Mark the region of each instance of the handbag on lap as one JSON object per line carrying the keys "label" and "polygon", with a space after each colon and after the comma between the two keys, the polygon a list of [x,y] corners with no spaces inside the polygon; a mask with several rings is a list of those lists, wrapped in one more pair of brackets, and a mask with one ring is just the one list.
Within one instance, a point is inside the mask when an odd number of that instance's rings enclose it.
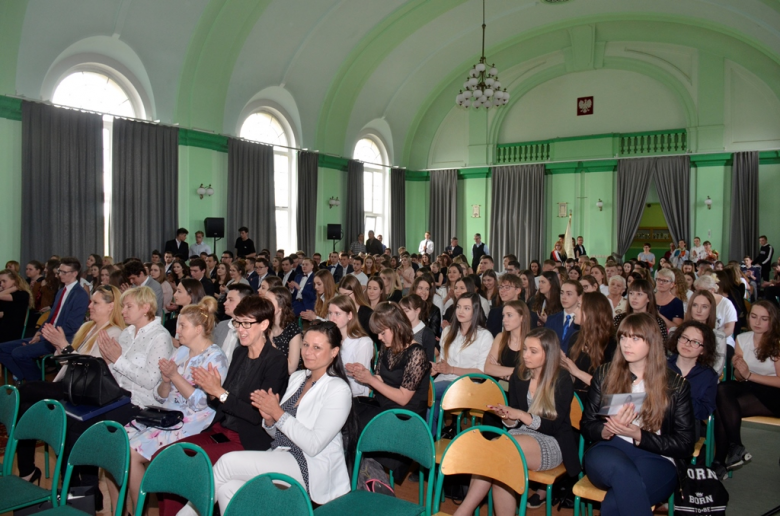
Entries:
{"label": "handbag on lap", "polygon": [[101,407],[111,403],[123,396],[130,396],[129,392],[121,388],[113,376],[104,359],[86,355],[71,354],[53,357],[58,361],[67,363],[68,367],[62,380],[66,401],[74,405],[87,405]]}

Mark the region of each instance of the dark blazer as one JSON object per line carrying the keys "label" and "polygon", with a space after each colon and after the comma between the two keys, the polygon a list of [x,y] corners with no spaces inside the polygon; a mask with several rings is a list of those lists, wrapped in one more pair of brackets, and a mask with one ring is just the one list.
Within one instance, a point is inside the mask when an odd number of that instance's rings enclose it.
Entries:
{"label": "dark blazer", "polygon": [[570,323],[570,327],[565,339],[563,338],[563,334],[565,319],[565,311],[561,311],[557,313],[549,315],[545,324],[545,327],[551,329],[556,332],[560,341],[561,350],[565,353],[568,351],[572,336],[580,329],[579,325],[572,322]]}
{"label": "dark blazer", "polygon": [[384,251],[382,243],[378,239],[374,238],[373,240],[370,239],[366,241],[366,250],[367,254],[375,255],[379,254],[381,255]]}
{"label": "dark blazer", "polygon": [[[694,416],[689,382],[673,371],[667,368],[667,384],[669,395],[669,401],[660,430],[660,435],[644,430],[638,448],[681,461],[687,461],[692,455],[695,443],[694,430]],[[602,384],[612,362],[601,365],[594,373],[587,398],[583,400],[584,410],[581,422],[581,432],[586,440],[592,442],[602,441],[602,432],[605,420],[596,414],[600,410],[602,395]]]}
{"label": "dark blazer", "polygon": [[[229,394],[225,402],[221,404],[217,398],[209,400],[209,405],[217,411],[212,423],[223,422],[228,414],[233,416],[242,445],[246,450],[268,450],[273,439],[262,429],[262,418],[259,411],[251,405],[250,394],[259,389],[266,390],[270,388],[281,396],[286,390],[289,377],[286,357],[282,352],[270,345],[265,345],[260,355],[256,360],[260,360],[259,367],[254,374],[245,378],[246,385],[242,389],[241,396]],[[239,373],[247,358],[248,352],[246,347],[238,345],[234,351],[229,369],[224,384],[230,386],[230,381]]]}
{"label": "dark blazer", "polygon": [[206,295],[210,296],[215,297],[215,292],[214,283],[204,274],[200,281],[204,289]]}
{"label": "dark blazer", "polygon": [[[571,406],[574,394],[571,376],[565,368],[559,368],[558,375],[555,387],[555,408],[557,415],[556,420],[542,418],[538,431],[544,434],[552,436],[558,442],[563,458],[563,463],[569,475],[574,476],[580,472],[581,468],[578,455],[578,447],[570,418]],[[511,376],[509,382],[509,405],[524,411],[528,410],[527,394],[530,380],[520,380],[516,371]]]}
{"label": "dark blazer", "polygon": [[[710,367],[706,367],[696,363],[685,378],[690,387],[691,393],[691,398],[694,414],[697,420],[705,421],[715,411],[716,405],[716,398],[718,383],[718,374]],[[670,369],[680,375],[680,371],[676,363],[678,355],[673,353],[667,360]]]}
{"label": "dark blazer", "polygon": [[495,337],[502,331],[503,327],[503,306],[491,308],[487,318],[486,326],[493,336]]}
{"label": "dark blazer", "polygon": [[329,269],[333,276],[334,282],[338,284],[341,279],[346,275],[350,274],[354,271],[352,265],[349,263],[346,269],[346,273],[341,263],[338,263],[334,266],[329,268]]}
{"label": "dark blazer", "polygon": [[245,279],[249,282],[249,286],[256,292],[258,290],[259,286],[259,276],[256,272],[252,271],[248,274],[247,274]]}
{"label": "dark blazer", "polygon": [[371,331],[370,326],[370,318],[374,311],[369,307],[362,305],[358,307],[358,319],[361,326],[371,339],[374,343],[378,341],[378,337],[375,333]]}
{"label": "dark blazer", "polygon": [[575,258],[578,258],[583,255],[587,255],[587,253],[584,245],[575,245],[574,250]]}
{"label": "dark blazer", "polygon": [[[63,304],[60,308],[59,315],[56,327],[63,329],[66,339],[70,342],[83,323],[84,319],[90,300],[90,296],[80,284],[76,283],[66,298]],[[53,323],[54,309],[58,304],[60,299],[65,291],[65,287],[61,287],[58,291],[52,304],[52,309],[49,313],[46,323]]]}
{"label": "dark blazer", "polygon": [[176,239],[172,239],[165,243],[164,252],[171,252],[174,257],[179,257],[185,261],[189,259],[189,247],[187,242],[182,242],[177,246]]}
{"label": "dark blazer", "polygon": [[445,248],[445,252],[446,252],[454,258],[455,257],[463,254],[463,249],[461,246],[457,245],[458,246],[448,246]]}
{"label": "dark blazer", "polygon": [[[308,310],[314,310],[316,299],[316,293],[313,282],[314,276],[313,271],[309,276],[303,288],[301,301],[297,299],[298,293],[298,289],[294,289],[292,292],[292,304],[293,310],[296,316],[299,316],[301,312]],[[300,274],[295,277],[295,283],[300,284],[303,280],[304,274]]]}
{"label": "dark blazer", "polygon": [[436,305],[432,305],[426,322],[426,325],[433,331],[434,335],[437,339],[440,338],[442,331],[442,315],[440,309]]}

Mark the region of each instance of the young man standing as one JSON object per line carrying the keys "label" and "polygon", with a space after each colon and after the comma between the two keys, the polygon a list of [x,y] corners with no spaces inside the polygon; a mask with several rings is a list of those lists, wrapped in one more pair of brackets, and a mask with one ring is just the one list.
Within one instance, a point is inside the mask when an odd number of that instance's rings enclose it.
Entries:
{"label": "young man standing", "polygon": [[759,237],[760,248],[759,252],[754,261],[757,265],[761,267],[761,276],[764,281],[768,281],[770,272],[772,267],[772,262],[774,250],[772,246],[768,243],[768,239],[764,234]]}
{"label": "young man standing", "polygon": [[418,254],[426,254],[433,255],[434,249],[434,244],[431,238],[431,234],[427,230],[424,234],[424,239],[420,243],[418,249]]}
{"label": "young man standing", "polygon": [[452,237],[450,245],[445,248],[445,252],[453,258],[459,255],[463,254],[463,247],[459,246],[457,237]]}
{"label": "young man standing", "polygon": [[199,256],[203,253],[209,254],[213,253],[209,245],[203,242],[204,236],[204,231],[196,231],[195,236],[197,242],[190,247],[190,251],[191,255],[195,255]]}
{"label": "young man standing", "polygon": [[690,260],[695,263],[704,258],[705,254],[705,249],[701,244],[701,240],[698,236],[693,238],[694,245],[690,251],[691,253]]}
{"label": "young man standing", "polygon": [[481,260],[482,256],[491,254],[486,243],[482,242],[481,235],[482,234],[476,233],[474,237],[474,243],[472,247],[472,269],[476,270]]}
{"label": "young man standing", "polygon": [[185,228],[179,228],[175,239],[167,241],[165,245],[164,252],[169,252],[174,256],[179,257],[185,261],[189,259],[189,247],[186,240],[189,231]]}
{"label": "young man standing", "polygon": [[574,248],[574,250],[575,258],[579,259],[581,255],[587,255],[586,249],[585,248],[583,242],[584,241],[582,236],[578,236],[577,239],[577,244]]}
{"label": "young man standing", "polygon": [[256,255],[255,243],[248,237],[248,227],[241,227],[239,230],[240,237],[235,241],[236,256],[243,259],[248,258],[254,258]]}
{"label": "young man standing", "polygon": [[651,251],[651,246],[649,243],[645,243],[643,247],[643,252],[638,254],[637,260],[646,264],[651,271],[654,267],[656,262],[656,257]]}

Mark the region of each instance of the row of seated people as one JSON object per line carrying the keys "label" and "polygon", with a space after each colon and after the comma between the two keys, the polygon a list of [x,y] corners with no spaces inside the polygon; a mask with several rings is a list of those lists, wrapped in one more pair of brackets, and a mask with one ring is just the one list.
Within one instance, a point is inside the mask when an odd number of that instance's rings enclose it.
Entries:
{"label": "row of seated people", "polygon": [[[432,355],[430,346],[421,346],[413,344],[415,336],[420,331],[413,331],[422,326],[421,330],[427,327],[420,319],[427,319],[424,315],[427,307],[422,297],[415,294],[403,299],[399,307],[392,303],[385,303],[381,306],[376,306],[376,312],[369,317],[369,330],[378,336],[379,341],[389,347],[382,354],[377,376],[370,374],[370,361],[366,364],[366,358],[374,354],[365,351],[366,347],[371,347],[370,340],[365,338],[366,332],[362,328],[362,324],[353,324],[356,318],[361,323],[359,310],[354,303],[355,299],[362,294],[362,290],[359,286],[352,291],[342,285],[338,292],[342,294],[331,303],[327,303],[327,317],[333,321],[346,345],[339,344],[336,352],[331,353],[331,360],[335,360],[337,355],[343,365],[344,362],[349,375],[344,378],[351,389],[351,393],[356,396],[358,401],[354,404],[354,411],[361,416],[359,419],[366,421],[379,410],[392,406],[408,406],[416,411],[424,411],[427,397],[427,383],[428,365],[432,374],[438,374],[435,390],[443,392],[444,386],[458,376],[469,372],[484,371],[495,376],[509,378],[511,386],[514,377],[523,378],[529,382],[524,395],[526,404],[523,410],[523,396],[512,396],[512,390],[510,386],[510,407],[521,410],[526,414],[523,417],[521,412],[500,412],[509,409],[497,407],[496,411],[505,416],[507,421],[513,419],[508,416],[515,415],[521,422],[520,429],[527,433],[532,430],[538,431],[536,436],[531,431],[529,436],[518,437],[519,440],[528,441],[523,448],[530,447],[526,454],[529,458],[529,466],[533,469],[547,469],[561,463],[560,459],[555,465],[554,455],[551,461],[550,456],[542,457],[542,450],[555,451],[550,445],[549,439],[545,440],[537,434],[543,433],[546,427],[549,431],[550,425],[543,424],[553,422],[556,429],[567,426],[555,417],[549,417],[554,413],[549,411],[549,403],[544,411],[538,406],[534,407],[533,400],[557,400],[557,396],[549,397],[549,391],[542,398],[534,394],[538,392],[538,381],[544,376],[540,376],[542,369],[533,368],[530,364],[534,364],[534,358],[531,354],[540,354],[540,349],[545,364],[549,361],[554,359],[553,371],[558,371],[561,365],[559,379],[552,384],[557,386],[559,382],[566,382],[561,378],[568,378],[570,384],[572,377],[585,386],[584,391],[585,396],[593,396],[594,392],[593,385],[594,379],[599,377],[598,371],[605,367],[610,370],[609,366],[600,367],[607,363],[617,363],[621,360],[609,361],[609,355],[620,356],[630,364],[632,360],[627,357],[637,353],[624,351],[622,346],[624,338],[620,335],[634,335],[630,338],[635,342],[637,337],[641,338],[648,342],[654,340],[648,337],[651,332],[645,327],[641,332],[635,331],[635,335],[626,329],[622,319],[630,320],[632,316],[627,316],[615,322],[610,318],[612,311],[606,298],[598,293],[582,294],[581,285],[577,282],[570,282],[574,293],[573,297],[576,301],[577,313],[574,318],[578,325],[568,342],[572,343],[571,349],[561,346],[557,332],[544,331],[540,329],[534,332],[542,332],[537,335],[532,336],[529,329],[534,318],[526,305],[521,301],[508,300],[501,309],[502,315],[503,330],[494,340],[484,326],[485,320],[481,297],[473,292],[468,292],[468,281],[462,281],[466,291],[460,294],[456,300],[453,318],[449,319],[449,324],[444,324],[445,328],[441,336],[441,347],[439,360],[430,367],[428,361]],[[100,331],[92,331],[99,327],[106,327],[108,323],[104,322],[99,326],[95,318],[100,311],[95,306],[102,304],[93,296],[90,314],[95,324],[80,337],[84,338],[91,331],[92,345],[85,349],[101,355],[107,360],[113,364],[112,371],[116,371],[120,381],[130,382],[125,387],[133,393],[133,404],[129,407],[140,407],[152,404],[159,404],[161,400],[174,400],[179,396],[179,403],[173,405],[180,408],[184,405],[189,406],[192,399],[194,407],[198,407],[198,399],[204,400],[213,397],[209,402],[203,401],[202,405],[217,404],[216,413],[219,417],[220,408],[223,412],[223,418],[215,417],[213,421],[220,419],[228,421],[227,400],[232,397],[228,393],[233,392],[235,400],[236,389],[229,382],[231,375],[229,371],[227,378],[223,385],[219,380],[224,377],[224,369],[220,372],[218,363],[205,368],[192,367],[194,357],[206,354],[212,347],[207,335],[212,331],[206,331],[210,325],[205,321],[193,327],[200,328],[201,334],[207,340],[199,342],[200,346],[189,347],[187,343],[190,342],[186,327],[182,332],[182,327],[186,326],[188,320],[192,323],[191,317],[183,317],[179,323],[180,341],[188,351],[184,352],[180,349],[175,352],[171,351],[172,342],[166,332],[150,331],[159,329],[159,323],[155,326],[156,320],[154,316],[157,307],[152,303],[156,301],[156,296],[152,297],[146,288],[129,290],[126,294],[128,303],[121,303],[132,307],[133,302],[138,305],[138,296],[145,293],[149,299],[136,310],[138,314],[143,313],[146,318],[146,322],[137,319],[133,320],[129,308],[122,307],[124,322],[118,320],[107,326],[116,327],[116,333],[124,323],[131,325],[132,330],[128,336],[128,328],[119,337],[118,345]],[[718,426],[718,444],[716,458],[721,454],[726,463],[736,463],[735,458],[740,459],[744,454],[744,448],[740,453],[739,430],[739,421],[742,416],[749,415],[777,415],[777,411],[773,410],[772,401],[760,386],[768,384],[770,394],[776,386],[771,382],[777,378],[769,371],[758,371],[757,361],[765,366],[770,365],[774,368],[778,336],[777,327],[778,321],[777,312],[773,305],[760,303],[753,306],[749,320],[752,331],[739,336],[737,342],[737,352],[734,361],[737,378],[748,380],[743,384],[725,383],[718,391],[717,403],[719,411],[716,421],[720,422]],[[677,373],[666,373],[672,376],[681,372],[689,381],[680,385],[690,385],[687,390],[694,391],[694,378],[700,376],[705,379],[714,377],[715,382],[711,382],[713,386],[717,383],[717,374],[710,367],[715,364],[710,362],[719,355],[717,351],[717,339],[713,330],[714,322],[710,321],[712,312],[712,308],[715,304],[714,298],[710,292],[702,290],[691,298],[690,305],[703,305],[708,304],[708,313],[702,318],[708,322],[701,322],[697,324],[696,320],[691,320],[686,328],[681,326],[667,345],[674,343],[673,351],[678,351],[677,355],[668,358],[668,363],[673,369],[678,369]],[[248,335],[253,329],[257,335],[263,334],[263,345],[268,338],[274,346],[264,346],[263,349],[275,350],[280,352],[284,361],[282,366],[277,365],[276,370],[282,369],[286,375],[299,368],[300,357],[291,362],[288,357],[284,357],[284,346],[276,346],[274,332],[278,331],[277,336],[294,323],[294,317],[287,316],[288,324],[283,324],[281,320],[281,314],[284,310],[279,306],[284,306],[289,310],[292,304],[288,299],[289,291],[284,288],[271,288],[276,291],[273,296],[266,296],[273,307],[273,315],[261,320],[256,317],[249,316],[247,320],[241,321],[240,311],[233,310],[233,321],[223,321],[229,324],[229,331],[235,334],[232,345],[236,347],[236,339],[243,348],[244,344],[243,332]],[[143,432],[130,426],[130,432],[137,431],[138,435],[134,440],[135,444],[134,449],[134,464],[138,464],[134,470],[139,471],[144,461],[149,459],[151,455],[162,446],[188,436],[172,434],[162,438],[158,436],[169,432],[156,432],[155,438],[144,440]],[[151,325],[148,333],[149,338],[143,339],[135,347],[151,345],[153,333],[159,336],[157,340],[164,341],[168,336],[167,349],[153,351],[147,347],[143,347],[144,353],[137,349],[132,360],[125,356],[125,352],[132,348],[135,341],[141,334],[148,334],[140,329],[147,325]],[[694,395],[688,402],[697,420],[705,419],[711,410],[712,404],[706,405],[708,399],[710,400],[714,391],[711,387],[704,396]],[[271,386],[265,385],[246,393],[244,401],[245,405],[254,416],[255,420],[262,419],[270,426],[274,417],[266,418],[266,415],[274,416],[267,412],[263,413],[262,408],[258,411],[249,407],[252,400],[251,392],[265,391],[267,395],[273,397],[270,391]],[[667,432],[661,426],[654,429],[653,425],[659,422],[657,413],[651,414],[645,412],[648,406],[652,407],[652,396],[649,396],[650,405],[644,406],[640,415],[641,425],[631,425],[636,427],[657,431],[660,427],[662,437]],[[45,339],[56,347],[66,347],[68,342],[79,344],[78,350],[84,342],[76,342],[77,339],[60,338],[51,331],[60,332],[56,327],[44,326],[42,332]],[[232,428],[222,426],[224,422],[213,423],[211,429],[228,437],[228,441],[233,444],[237,441],[243,443],[244,439],[239,435],[232,435],[233,439],[230,439],[230,432],[241,433],[235,430],[237,422],[234,418]],[[35,387],[30,388],[31,392],[23,397],[27,402],[45,397],[57,397],[57,393],[45,389],[56,391],[56,387],[40,387],[44,392],[38,391],[36,395]],[[664,336],[661,332],[661,326],[657,317],[645,316],[645,320],[654,321],[653,325],[659,336],[660,347],[656,347],[664,361],[667,361],[663,351]],[[558,454],[566,464],[568,470],[571,464],[571,456],[567,462],[563,456],[565,450],[572,451],[568,444],[572,444],[573,440],[566,437],[557,436],[560,441]],[[176,376],[174,369],[174,363],[176,371],[180,376],[191,370],[191,381],[186,383],[191,387],[179,392],[177,384],[173,381]],[[124,408],[122,414],[109,414],[106,418],[128,423],[132,422],[134,414],[130,408]],[[363,340],[363,354],[359,353],[349,356],[347,342],[351,339],[358,341]],[[211,313],[209,307],[212,303],[207,300],[211,298],[204,298],[198,307],[189,307],[202,316],[206,313]],[[307,361],[308,347],[305,336],[300,347],[303,351],[298,356],[303,358],[303,366],[313,372],[313,368]],[[204,417],[205,423],[197,418],[191,418],[195,423],[192,427],[198,430],[187,430],[196,433],[209,426],[212,420]],[[69,441],[71,445],[84,428],[79,431],[79,424],[69,425]],[[36,472],[32,468],[25,471],[21,470],[22,462],[21,458],[24,454],[23,447],[20,447],[20,472],[27,473],[23,476],[35,476]],[[365,389],[371,387],[377,394],[373,402],[364,397]],[[568,416],[568,407],[571,401],[571,396],[568,396],[569,401],[562,404],[565,409],[555,411],[556,414]],[[244,302],[239,293],[240,289],[237,284],[235,288],[236,296],[227,295],[238,301],[236,308]],[[617,344],[614,335],[615,325],[620,325],[617,335],[621,346],[621,353],[616,355]],[[615,425],[627,419],[628,423],[632,422],[634,414],[625,412],[620,421],[616,420]],[[249,288],[249,292],[244,291],[245,297],[251,301],[264,299],[254,295]],[[258,377],[248,366],[243,373],[244,378],[251,376]],[[621,384],[620,388],[625,390],[607,390],[606,393],[615,392],[627,392],[628,386]],[[227,357],[226,351],[231,351],[223,340],[222,347],[215,347],[219,350],[228,349],[221,352]],[[319,496],[315,497],[314,492],[310,489],[314,501],[320,503],[327,500]],[[287,407],[282,412],[296,412],[295,401],[291,406]],[[647,312],[647,307],[645,306],[640,309],[632,310],[631,314]],[[502,286],[512,284],[512,280],[508,277],[502,279]],[[113,289],[111,303],[118,299],[119,292]],[[562,287],[561,302],[566,298],[566,284]],[[277,386],[273,393],[278,394],[284,391],[284,386]],[[136,368],[127,369],[124,377],[119,371],[134,364]],[[296,458],[293,452],[293,457],[296,461],[299,469],[303,469],[300,458]],[[378,322],[382,319],[382,313],[385,308],[387,312],[384,323]],[[591,468],[589,461],[586,456],[586,468],[590,475]],[[691,424],[691,429],[694,433],[690,440],[694,441],[696,425]],[[110,305],[107,301],[107,292],[104,292],[103,305]],[[586,433],[586,437],[594,441],[599,441],[594,436]],[[540,340],[540,347],[535,350],[535,339]],[[258,332],[259,327],[263,327],[266,320],[268,321],[263,332]],[[235,481],[231,479],[232,485],[232,493],[236,490]],[[391,371],[396,371],[396,378],[389,378]],[[213,353],[214,360],[218,362],[219,353]],[[636,291],[641,291],[639,282],[633,282],[637,284]],[[698,312],[689,309],[687,316]],[[608,432],[602,432],[604,438],[610,437]],[[696,370],[712,371],[709,375]],[[201,374],[201,368],[204,375],[199,381],[197,375]],[[564,329],[564,342],[569,337]],[[613,487],[619,491],[618,486],[610,486],[605,483],[605,487]],[[258,429],[255,425],[252,429],[256,435]],[[534,462],[533,457],[539,457],[539,463]],[[195,395],[199,388],[202,392],[199,396]],[[257,408],[261,401],[255,400],[255,405]],[[282,414],[276,410],[275,414],[282,418]],[[196,388],[191,386],[193,380],[198,387]],[[670,457],[681,458],[677,456],[670,452]],[[533,444],[524,437],[528,437],[537,445]],[[523,368],[532,372],[528,373],[522,372]],[[533,446],[538,446],[539,453],[533,453],[537,449]],[[629,288],[629,300],[633,291]],[[136,480],[140,483],[140,476],[135,476]],[[154,381],[150,382],[147,376],[151,376]],[[387,389],[388,385],[399,386]],[[706,408],[697,407],[697,402]],[[216,400],[226,398],[218,404]],[[266,402],[271,403],[270,398],[265,398]],[[480,488],[475,488],[474,492],[478,493]],[[635,303],[631,302],[630,308],[634,307]],[[193,354],[193,349],[198,350],[198,353]],[[537,385],[533,385],[535,377],[537,381]],[[598,399],[593,406],[598,407]],[[230,417],[238,418],[237,413]],[[537,417],[528,419],[531,414]],[[227,493],[231,492],[229,488],[225,488]],[[402,327],[409,331],[400,331]],[[652,344],[648,344],[648,348],[653,348]],[[286,350],[289,356],[290,346]],[[207,341],[210,346],[204,347]],[[308,477],[305,481],[308,488]],[[637,315],[633,320],[641,318]],[[362,364],[360,358],[354,358],[358,356],[362,357]],[[301,384],[302,390],[307,388]],[[630,428],[633,436],[634,428]],[[85,473],[85,477],[89,477],[89,473]],[[303,397],[300,392],[297,397]],[[644,421],[650,421],[647,426]],[[536,494],[541,498],[541,492]],[[350,322],[353,327],[349,330]],[[554,340],[555,346],[550,345]],[[231,363],[230,371],[234,368]],[[406,318],[402,313],[406,311]],[[621,333],[625,329],[628,333]],[[267,330],[269,337],[265,337]],[[662,370],[667,371],[665,365]],[[588,411],[586,402],[586,416]],[[720,418],[720,411],[724,413]],[[613,434],[622,435],[614,431]],[[459,282],[456,280],[456,289]],[[154,367],[151,365],[156,365],[156,373]],[[648,496],[654,497],[650,492]],[[29,382],[30,386],[36,385]],[[27,386],[22,389],[27,391]],[[68,272],[66,268],[65,272],[66,276]],[[580,289],[578,293],[577,289],[578,285]],[[300,338],[297,334],[294,338]],[[254,358],[260,358],[259,354]],[[564,371],[571,374],[563,374]],[[388,390],[384,394],[382,390]],[[63,397],[61,391],[59,397]],[[292,436],[286,436],[289,440]],[[554,279],[550,278],[552,284]],[[634,390],[635,385],[630,388]],[[199,444],[210,444],[200,442]],[[413,354],[410,350],[416,351]],[[186,316],[187,311],[183,311]],[[343,321],[340,325],[338,321]],[[258,323],[256,328],[254,323]],[[432,334],[434,332],[428,328]],[[128,359],[123,361],[123,357]],[[516,376],[515,372],[521,376]],[[261,395],[256,393],[256,397]],[[145,443],[145,447],[140,443]],[[639,448],[643,448],[640,443]],[[698,372],[692,375],[694,371]],[[385,404],[383,408],[383,399]]]}

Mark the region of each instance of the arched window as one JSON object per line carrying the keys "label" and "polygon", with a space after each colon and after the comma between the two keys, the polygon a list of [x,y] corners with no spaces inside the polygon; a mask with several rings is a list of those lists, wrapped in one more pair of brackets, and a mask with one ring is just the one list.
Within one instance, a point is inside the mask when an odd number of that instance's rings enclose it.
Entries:
{"label": "arched window", "polygon": [[90,65],[85,65],[72,71],[59,82],[52,97],[53,104],[103,113],[103,157],[104,161],[103,174],[104,202],[103,208],[104,218],[104,255],[111,255],[109,232],[112,194],[112,147],[113,115],[132,118],[146,118],[141,102],[132,100],[139,98],[138,93],[128,89],[133,87],[119,79],[118,73],[113,77],[111,71],[99,71]]}
{"label": "arched window", "polygon": [[[295,219],[295,200],[291,194],[296,183],[295,164],[295,154],[290,147],[295,147],[294,137],[290,126],[286,119],[280,113],[265,108],[248,116],[241,127],[239,136],[245,139],[273,145],[274,149],[274,173],[276,216],[276,238],[277,248],[284,249],[287,255],[296,251],[297,241]],[[312,254],[315,250],[304,250]]]}
{"label": "arched window", "polygon": [[389,175],[387,173],[388,160],[384,147],[379,140],[369,137],[364,137],[357,142],[353,155],[354,159],[364,162],[364,201],[365,223],[365,234],[367,239],[368,231],[373,230],[376,235],[383,235],[386,243],[389,218],[389,202],[387,196],[389,189],[387,184]]}

